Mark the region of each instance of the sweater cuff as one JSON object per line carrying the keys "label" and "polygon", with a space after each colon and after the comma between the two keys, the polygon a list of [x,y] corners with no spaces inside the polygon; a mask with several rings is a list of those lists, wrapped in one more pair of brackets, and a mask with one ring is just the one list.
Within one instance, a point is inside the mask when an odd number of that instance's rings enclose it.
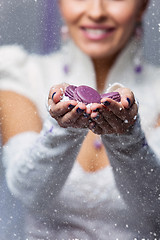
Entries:
{"label": "sweater cuff", "polygon": [[126,133],[122,134],[106,134],[102,136],[102,140],[105,146],[107,151],[111,150],[114,151],[114,154],[122,153],[127,154],[133,153],[137,148],[138,146],[138,149],[144,147],[148,145],[143,131],[142,132],[139,116],[137,116],[137,119],[134,125],[130,127]]}
{"label": "sweater cuff", "polygon": [[[71,127],[65,128],[60,127],[56,120],[49,117],[45,122],[42,130],[40,134],[40,141],[41,141],[45,144],[50,145],[52,142],[53,138],[55,139],[56,136],[58,142],[59,137],[65,136],[65,137],[67,141],[67,136],[69,139],[73,137],[73,138],[77,138],[83,136],[83,137],[87,134],[88,130],[86,127],[86,129],[74,128]],[[60,142],[59,144],[61,144]]]}

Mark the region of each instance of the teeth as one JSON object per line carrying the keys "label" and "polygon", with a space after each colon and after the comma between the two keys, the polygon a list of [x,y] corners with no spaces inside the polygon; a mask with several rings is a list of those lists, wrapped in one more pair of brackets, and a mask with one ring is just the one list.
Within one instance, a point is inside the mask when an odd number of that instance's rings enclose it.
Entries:
{"label": "teeth", "polygon": [[107,32],[107,30],[105,29],[85,29],[86,32],[92,35],[98,36],[103,34]]}

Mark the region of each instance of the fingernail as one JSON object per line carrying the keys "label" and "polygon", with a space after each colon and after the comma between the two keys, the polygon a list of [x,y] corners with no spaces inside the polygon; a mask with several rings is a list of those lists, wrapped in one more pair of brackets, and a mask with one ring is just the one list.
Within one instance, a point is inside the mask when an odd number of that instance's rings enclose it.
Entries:
{"label": "fingernail", "polygon": [[89,119],[89,123],[92,123],[93,122],[91,118]]}
{"label": "fingernail", "polygon": [[52,101],[53,99],[53,98],[56,93],[55,91],[52,95]]}
{"label": "fingernail", "polygon": [[87,118],[91,115],[89,113],[88,115],[85,111],[83,114],[83,115],[86,119]]}
{"label": "fingernail", "polygon": [[94,110],[92,111],[94,112],[99,112],[99,108],[98,108]]}
{"label": "fingernail", "polygon": [[91,130],[92,129],[95,129],[96,125],[97,124],[92,122],[90,125]]}
{"label": "fingernail", "polygon": [[99,119],[99,115],[98,115],[92,119],[97,120]]}
{"label": "fingernail", "polygon": [[68,108],[69,110],[73,109],[75,106],[71,104],[68,106]]}
{"label": "fingernail", "polygon": [[106,106],[109,106],[110,104],[110,102],[108,101],[106,101],[102,103]]}
{"label": "fingernail", "polygon": [[81,113],[84,112],[84,109],[77,108],[77,110],[76,108],[77,113]]}
{"label": "fingernail", "polygon": [[131,103],[131,102],[129,98],[127,98],[127,100],[129,104],[130,107]]}

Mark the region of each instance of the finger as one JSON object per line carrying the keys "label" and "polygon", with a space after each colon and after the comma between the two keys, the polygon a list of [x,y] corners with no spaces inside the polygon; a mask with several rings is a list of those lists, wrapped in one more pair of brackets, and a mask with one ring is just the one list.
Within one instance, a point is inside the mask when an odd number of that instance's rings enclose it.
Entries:
{"label": "finger", "polygon": [[91,114],[91,118],[93,122],[95,122],[99,125],[103,124],[106,120],[104,119],[103,115],[99,112],[92,112]]}
{"label": "finger", "polygon": [[123,106],[123,107],[128,109],[134,104],[135,100],[135,98],[133,92],[128,88],[120,88],[116,90],[120,93],[121,97],[121,102]]}
{"label": "finger", "polygon": [[[115,132],[115,131],[117,128],[116,129],[117,119],[116,117],[109,109],[105,108],[105,112],[104,116],[103,113],[104,109],[102,105],[97,105],[96,107],[96,105],[91,109],[93,110],[91,114],[91,117],[92,121],[96,123],[96,126],[100,127],[103,130],[101,130],[103,134],[106,133],[111,133]],[[119,121],[121,125],[121,120],[119,120]],[[115,125],[114,123],[113,121],[115,121]],[[116,103],[115,100],[114,102]]]}
{"label": "finger", "polygon": [[87,117],[84,117],[84,115],[80,115],[78,119],[74,122],[73,126],[77,128],[88,128],[89,124],[89,117],[85,118]]}
{"label": "finger", "polygon": [[133,105],[130,109],[126,109],[122,110],[125,111],[126,118],[123,119],[123,120],[115,115],[112,111],[109,112],[106,118],[108,119],[106,119],[108,123],[111,127],[116,133],[122,133],[126,132],[129,127],[133,125],[137,118],[137,114],[138,110],[137,104],[133,104]]}
{"label": "finger", "polygon": [[97,123],[90,123],[89,128],[92,132],[99,135],[110,134],[115,133],[115,131],[110,125],[106,123],[104,126],[96,124]]}
{"label": "finger", "polygon": [[107,113],[106,111],[104,112],[108,115],[109,114],[111,114],[111,112],[118,118],[122,121],[127,121],[125,122],[129,121],[127,122],[132,123],[134,122],[135,115],[136,117],[138,113],[138,107],[136,103],[135,103],[128,109],[122,107],[124,106],[120,106],[118,109],[116,106],[111,105],[108,107],[110,110],[108,114]]}
{"label": "finger", "polygon": [[[113,121],[112,118],[113,116],[112,112],[111,114],[110,113],[109,113],[107,118],[104,118],[102,114],[99,112],[94,112],[91,114],[92,118],[91,118],[93,124],[92,125],[91,123],[91,127],[94,123],[95,127],[96,125],[96,130],[94,129],[92,130],[96,133],[98,131],[98,135],[101,130],[101,134],[106,134],[110,133],[108,134],[115,132],[115,131],[110,123],[111,120],[111,122]],[[95,117],[93,116],[96,115]],[[112,114],[112,115],[112,116],[109,115],[111,115]],[[114,117],[115,119],[115,116]],[[97,129],[98,127],[98,130]]]}
{"label": "finger", "polygon": [[117,116],[122,110],[122,104],[115,101],[109,98],[105,98],[105,99],[107,102],[107,107],[105,106],[101,108],[95,117],[93,116],[97,113],[93,113],[90,115],[94,118],[91,118],[104,130],[102,131],[108,133],[112,133],[114,132],[119,133],[123,132],[123,119],[119,118],[119,116]]}
{"label": "finger", "polygon": [[121,117],[123,114],[123,110],[124,108],[122,104],[115,101],[109,98],[107,98],[103,99],[104,103],[103,101],[102,104],[103,107],[101,111],[105,119],[110,113],[111,112],[117,116],[117,117],[121,118]]}
{"label": "finger", "polygon": [[126,114],[127,117],[126,118],[128,121],[128,123],[133,125],[137,118],[138,111],[138,107],[136,103],[134,103],[130,109],[127,110],[129,111],[125,110],[126,111],[128,112],[128,115]]}
{"label": "finger", "polygon": [[51,115],[51,116],[55,118],[60,117],[71,111],[77,104],[77,102],[73,100],[64,102],[58,102],[56,105],[50,98],[49,100],[49,105],[50,103],[49,111]]}
{"label": "finger", "polygon": [[100,103],[92,103],[90,107],[90,109],[92,112],[96,112],[100,110],[102,107]]}
{"label": "finger", "polygon": [[84,103],[78,103],[73,109],[65,114],[64,115],[63,117],[62,115],[60,120],[59,118],[59,122],[60,126],[69,126],[76,125],[76,121],[82,116],[83,116],[84,111],[85,112],[86,107]]}
{"label": "finger", "polygon": [[69,84],[64,83],[62,84],[56,85],[51,88],[50,90],[48,99],[50,99],[54,101],[55,103],[59,102],[62,98],[65,90],[68,85]]}
{"label": "finger", "polygon": [[[112,111],[116,116],[117,117],[121,119],[123,121],[132,119],[136,114],[137,116],[138,108],[136,103],[135,105],[135,101],[130,108],[123,108],[125,107],[121,104],[123,103],[119,103],[110,99],[107,99],[104,103],[103,101],[103,105],[104,107],[102,113],[104,116],[105,119],[109,113],[110,112]],[[134,109],[133,107],[134,105]]]}
{"label": "finger", "polygon": [[93,105],[92,104],[90,108],[91,110],[91,115],[90,113],[91,119],[95,120],[93,119],[95,119],[99,121],[100,122],[104,120],[102,114],[101,116],[101,111],[103,108],[103,106],[101,104],[95,103]]}
{"label": "finger", "polygon": [[63,93],[61,89],[59,88],[52,88],[49,93],[48,101],[49,100],[55,101],[53,102],[56,103],[60,102],[61,98],[62,100],[63,94]]}
{"label": "finger", "polygon": [[102,128],[94,122],[91,121],[89,124],[88,128],[94,133],[98,135],[101,135],[103,132]]}
{"label": "finger", "polygon": [[[107,131],[116,133],[122,133],[124,128],[123,125],[125,123],[112,112],[110,111],[106,117],[105,119],[108,124],[107,129]],[[103,129],[103,124],[102,127]]]}

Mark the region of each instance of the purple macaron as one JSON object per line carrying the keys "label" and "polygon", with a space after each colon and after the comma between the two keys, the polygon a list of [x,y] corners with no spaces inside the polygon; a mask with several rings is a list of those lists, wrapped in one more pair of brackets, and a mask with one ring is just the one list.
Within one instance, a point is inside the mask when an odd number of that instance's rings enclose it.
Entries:
{"label": "purple macaron", "polygon": [[78,87],[73,85],[69,85],[66,89],[65,92],[65,96],[67,96],[70,100],[74,100],[85,103],[86,105],[92,103],[101,103],[101,99],[106,97],[109,98],[110,98],[118,102],[122,101],[121,100],[121,97],[119,93],[117,92],[113,92],[105,93],[100,95],[96,90],[88,86],[83,85],[79,86]]}
{"label": "purple macaron", "polygon": [[110,98],[118,102],[122,101],[121,100],[121,97],[119,93],[120,92],[111,92],[107,93],[101,94],[101,99],[106,97],[109,98]]}
{"label": "purple macaron", "polygon": [[74,96],[74,92],[77,87],[73,85],[69,85],[66,89],[65,92],[65,96],[69,97],[70,100],[75,100]]}
{"label": "purple macaron", "polygon": [[82,102],[86,104],[95,103],[100,103],[101,97],[99,93],[94,89],[88,86],[80,85],[82,86],[77,87],[74,92],[74,96],[75,100],[80,101],[78,102]]}

